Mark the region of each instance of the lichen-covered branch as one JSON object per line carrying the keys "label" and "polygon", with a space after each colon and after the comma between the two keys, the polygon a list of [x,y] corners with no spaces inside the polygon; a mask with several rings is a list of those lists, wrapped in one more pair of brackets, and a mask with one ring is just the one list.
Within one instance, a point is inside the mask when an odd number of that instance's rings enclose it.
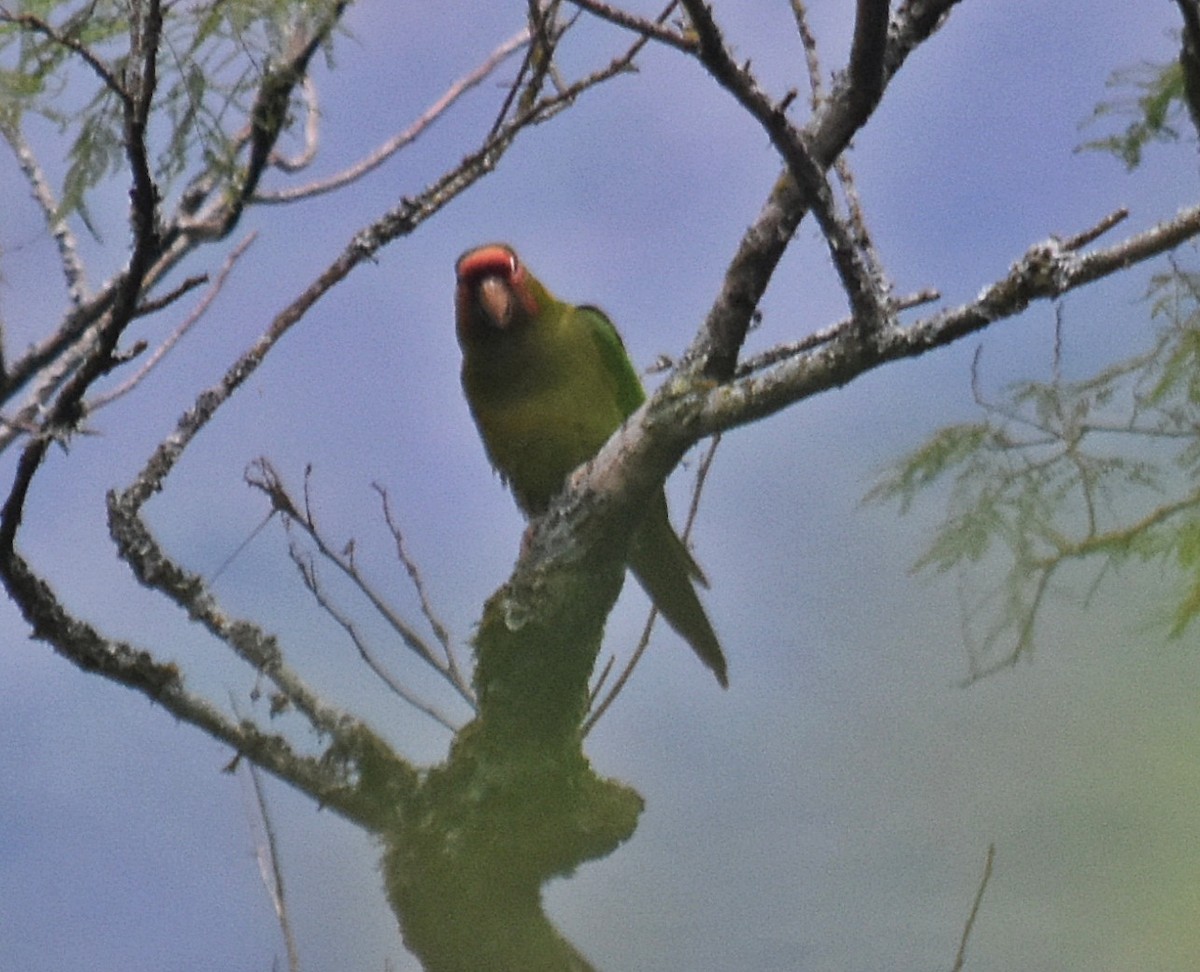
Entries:
{"label": "lichen-covered branch", "polygon": [[[681,363],[686,369],[720,381],[732,375],[754,312],[811,201],[788,169],[777,179],[755,221],[745,233],[727,269],[724,281],[703,326]],[[693,18],[700,17],[701,58],[721,83],[761,121],[768,118],[777,130],[775,137],[799,141],[810,159],[821,170],[828,168],[871,114],[883,90],[875,91],[875,74],[842,75],[802,131],[786,133],[787,117],[775,118],[775,109],[748,73],[730,62],[707,7],[698,1],[686,5]],[[892,17],[883,54],[883,89],[912,52],[935,32],[957,0],[918,0],[903,4]],[[874,35],[869,24],[863,27],[865,45]],[[795,158],[787,160],[801,162],[799,146],[794,146]]]}
{"label": "lichen-covered branch", "polygon": [[1010,268],[1004,276],[982,288],[976,299],[905,325],[896,325],[880,332],[869,346],[857,340],[853,321],[842,322],[820,345],[711,390],[695,421],[697,438],[767,416],[798,400],[847,383],[864,372],[889,361],[920,355],[1022,312],[1034,301],[1051,299],[1169,251],[1185,241],[1200,235],[1200,205],[1181,211],[1176,217],[1110,246],[1079,253],[1053,237],[1030,247]]}

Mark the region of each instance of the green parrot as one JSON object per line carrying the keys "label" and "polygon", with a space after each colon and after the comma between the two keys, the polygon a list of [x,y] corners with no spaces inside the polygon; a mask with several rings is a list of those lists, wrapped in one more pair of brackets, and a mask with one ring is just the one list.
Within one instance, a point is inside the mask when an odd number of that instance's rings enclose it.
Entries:
{"label": "green parrot", "polygon": [[[645,393],[617,330],[604,314],[593,306],[574,306],[556,299],[527,269],[510,246],[490,243],[467,252],[457,260],[456,323],[463,359],[461,377],[467,401],[492,464],[512,490],[520,507],[529,517],[544,511],[572,471],[595,455],[611,435],[645,400]],[[726,662],[717,638],[694,589],[693,582],[708,586],[703,574],[669,523],[665,492],[657,492],[630,541],[629,567],[662,615],[713,672],[722,686],[727,686]]]}

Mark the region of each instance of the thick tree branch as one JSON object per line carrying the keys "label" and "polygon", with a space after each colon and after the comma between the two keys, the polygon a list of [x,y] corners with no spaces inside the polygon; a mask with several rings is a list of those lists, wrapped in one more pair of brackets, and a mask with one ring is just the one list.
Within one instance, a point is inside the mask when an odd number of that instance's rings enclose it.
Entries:
{"label": "thick tree branch", "polygon": [[[281,736],[265,733],[248,720],[232,721],[207,700],[188,692],[178,666],[158,661],[148,652],[108,638],[89,625],[71,616],[45,582],[36,576],[21,557],[11,554],[4,562],[5,581],[16,602],[22,607],[35,636],[52,644],[68,661],[85,671],[97,673],[114,682],[137,690],[176,716],[222,742],[351,819],[376,829],[382,810],[356,793],[345,773],[346,758],[330,759],[332,749],[324,758],[298,755]],[[353,743],[360,749],[366,747],[370,737],[364,736]],[[354,750],[346,744],[345,755]]]}
{"label": "thick tree branch", "polygon": [[844,384],[882,363],[925,353],[1025,310],[1033,300],[1051,299],[1163,253],[1200,234],[1200,205],[1181,211],[1176,217],[1109,247],[1078,254],[1054,237],[1030,247],[1002,278],[984,288],[975,300],[940,312],[904,327],[890,327],[867,346],[857,341],[851,321],[841,324],[839,333],[809,353],[783,361],[764,372],[748,376],[712,390],[696,421],[696,438],[759,419],[801,399]]}
{"label": "thick tree branch", "polygon": [[[834,195],[823,170],[832,162],[819,163],[813,156],[803,133],[788,120],[783,103],[774,103],[760,88],[749,68],[735,64],[708,9],[702,0],[682,0],[700,37],[700,59],[720,83],[726,88],[765,130],[788,167],[788,173],[818,221],[862,332],[869,335],[882,329],[889,323],[888,287],[880,269],[871,265],[866,252],[858,246],[850,229],[837,213]],[[869,116],[882,93],[882,60],[871,68],[859,64],[855,77],[853,58],[863,59],[876,44],[879,0],[865,0],[860,6],[860,22],[855,34],[850,85],[855,109]],[[882,3],[882,13],[886,19],[887,5]]]}
{"label": "thick tree branch", "polygon": [[854,32],[849,60],[849,86],[856,99],[862,102],[860,110],[870,113],[881,98],[885,82],[885,56],[889,18],[889,0],[858,0]]}
{"label": "thick tree branch", "polygon": [[[811,202],[786,169],[773,187],[760,214],[743,237],[731,261],[721,289],[702,328],[681,363],[681,367],[721,381],[732,374],[754,312],[780,260]],[[848,73],[834,87],[800,135],[810,157],[820,169],[827,169],[848,144],[851,137],[868,119],[878,98],[869,97],[858,87],[871,79],[856,78]],[[916,47],[932,35],[958,0],[914,0],[901,6],[890,22],[884,57],[884,87]],[[701,31],[701,51],[728,63],[714,25],[706,35]],[[739,75],[725,66],[721,83],[739,85]],[[711,24],[704,5],[694,0],[686,6]],[[757,100],[753,91],[743,90],[741,96],[754,105]],[[758,110],[768,117],[772,113],[760,104]],[[861,27],[864,36],[874,36],[867,26]]]}

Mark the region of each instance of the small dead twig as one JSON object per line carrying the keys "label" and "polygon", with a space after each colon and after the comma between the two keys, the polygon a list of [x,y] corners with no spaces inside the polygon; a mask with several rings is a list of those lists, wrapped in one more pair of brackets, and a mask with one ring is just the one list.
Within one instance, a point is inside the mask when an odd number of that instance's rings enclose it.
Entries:
{"label": "small dead twig", "polygon": [[671,13],[678,5],[678,0],[672,0],[663,13],[653,20],[646,19],[599,0],[570,0],[575,6],[597,17],[641,35],[644,40],[654,40],[682,51],[692,53],[696,46],[696,40],[685,33],[677,32],[663,25]]}
{"label": "small dead twig", "polygon": [[814,112],[825,99],[825,93],[816,38],[811,29],[806,6],[803,0],[791,0],[791,6],[804,53],[810,90],[810,107]]}
{"label": "small dead twig", "polygon": [[247,483],[267,495],[274,509],[281,513],[311,540],[319,554],[347,577],[408,648],[446,680],[474,710],[476,703],[470,685],[457,666],[442,660],[422,635],[395,610],[363,575],[354,561],[353,541],[338,552],[319,528],[312,510],[308,486],[311,467],[306,470],[303,504],[298,504],[293,500],[280,477],[268,460],[261,458],[252,463],[245,476]]}
{"label": "small dead twig", "polygon": [[[741,378],[835,340],[847,332],[853,325],[853,318],[846,318],[813,333],[797,341],[781,344],[745,359],[736,369],[735,377]],[[899,312],[939,300],[942,295],[936,289],[928,288],[892,301],[892,312]]]}
{"label": "small dead twig", "polygon": [[246,770],[253,806],[247,809],[248,814],[255,814],[250,824],[255,840],[255,854],[262,882],[270,899],[280,928],[288,958],[288,969],[292,972],[300,972],[299,952],[288,909],[283,870],[281,866],[275,829],[269,810],[260,770],[253,761],[238,761]]}
{"label": "small dead twig", "polygon": [[1076,251],[1091,243],[1130,216],[1128,208],[1122,207],[1104,217],[1093,226],[1062,241],[1063,249],[1069,251]]}
{"label": "small dead twig", "polygon": [[529,43],[529,31],[527,26],[502,43],[482,62],[473,70],[456,81],[415,121],[403,131],[394,136],[358,162],[334,175],[305,185],[275,191],[255,193],[254,201],[260,203],[284,203],[328,193],[356,181],[375,169],[419,137],[467,92],[477,86],[515,52]]}
{"label": "small dead twig", "polygon": [[142,301],[136,309],[134,316],[138,318],[148,316],[164,309],[191,291],[209,282],[209,276],[205,273],[190,276],[162,296]]}
{"label": "small dead twig", "polygon": [[375,675],[395,694],[408,704],[428,716],[453,733],[460,729],[457,724],[433,705],[423,700],[413,692],[385,666],[349,617],[335,605],[322,585],[313,558],[293,543],[289,545],[289,555],[300,572],[303,582],[318,604],[344,631],[355,647],[359,655]]}
{"label": "small dead twig", "polygon": [[[127,394],[138,386],[205,314],[222,289],[234,266],[256,238],[258,232],[252,232],[228,255],[209,288],[193,310],[155,350],[137,372],[116,388],[108,392],[96,396],[86,405],[88,412],[95,412]],[[182,294],[179,288],[161,302],[168,303]],[[206,278],[190,278],[200,283]]]}
{"label": "small dead twig", "polygon": [[380,497],[385,522],[393,539],[397,556],[404,567],[418,597],[421,612],[426,619],[435,637],[442,646],[446,661],[447,669],[455,680],[465,683],[458,665],[449,631],[434,610],[417,563],[409,554],[402,534],[391,508],[389,495],[385,487],[373,482],[372,487]]}
{"label": "small dead twig", "polygon": [[984,870],[962,933],[955,959],[951,972],[961,972],[965,962],[965,957],[968,941],[979,913],[983,896],[992,874],[995,852],[995,844],[990,844],[987,851]]}

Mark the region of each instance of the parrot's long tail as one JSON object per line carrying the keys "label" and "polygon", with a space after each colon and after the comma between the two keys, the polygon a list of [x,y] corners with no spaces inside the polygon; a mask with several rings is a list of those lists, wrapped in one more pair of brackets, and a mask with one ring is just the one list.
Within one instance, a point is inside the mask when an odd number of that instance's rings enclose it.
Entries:
{"label": "parrot's long tail", "polygon": [[713,671],[722,687],[728,687],[727,664],[717,637],[697,595],[693,583],[706,584],[703,574],[692,558],[682,540],[674,533],[666,514],[665,497],[661,502],[661,516],[656,502],[634,534],[631,543],[629,566],[659,611],[674,630],[685,639],[702,662]]}

